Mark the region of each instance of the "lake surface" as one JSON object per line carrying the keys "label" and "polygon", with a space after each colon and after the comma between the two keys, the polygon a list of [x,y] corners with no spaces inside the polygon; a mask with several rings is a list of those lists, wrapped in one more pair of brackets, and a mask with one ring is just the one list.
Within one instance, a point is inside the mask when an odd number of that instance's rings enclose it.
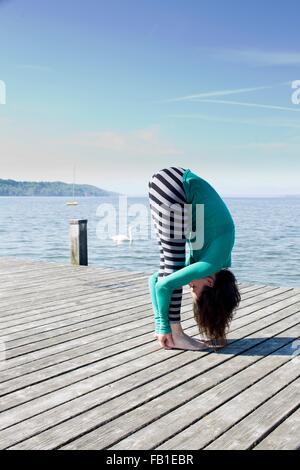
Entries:
{"label": "lake surface", "polygon": [[[0,256],[13,256],[21,258],[37,259],[70,263],[69,218],[88,219],[88,248],[90,265],[113,267],[126,270],[132,270],[151,273],[159,269],[159,251],[153,227],[147,198],[114,198],[110,197],[88,198],[78,198],[79,206],[66,206],[67,197],[0,197]],[[232,255],[232,269],[240,282],[251,282],[271,285],[300,287],[300,244],[299,240],[300,230],[300,198],[288,198],[224,198],[233,216],[236,227],[236,241]],[[140,225],[134,230],[132,244],[126,243],[117,246],[109,237],[116,233],[126,234],[126,226],[122,228],[122,220]]]}

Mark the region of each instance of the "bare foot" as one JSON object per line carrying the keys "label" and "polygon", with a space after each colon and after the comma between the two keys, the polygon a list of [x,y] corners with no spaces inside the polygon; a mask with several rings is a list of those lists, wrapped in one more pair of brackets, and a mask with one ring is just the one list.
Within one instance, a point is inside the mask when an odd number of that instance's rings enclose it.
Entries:
{"label": "bare foot", "polygon": [[174,345],[173,349],[194,350],[207,350],[210,348],[209,347],[206,343],[199,340],[192,338],[184,333],[182,334],[172,334]]}
{"label": "bare foot", "polygon": [[202,341],[189,336],[189,335],[185,334],[182,328],[180,323],[171,323],[172,337],[174,345],[172,349],[195,350],[209,349],[209,345]]}

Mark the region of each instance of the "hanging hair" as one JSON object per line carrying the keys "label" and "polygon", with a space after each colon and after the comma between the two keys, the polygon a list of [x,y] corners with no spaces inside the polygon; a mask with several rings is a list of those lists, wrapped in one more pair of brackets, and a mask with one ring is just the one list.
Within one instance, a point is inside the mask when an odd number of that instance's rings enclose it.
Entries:
{"label": "hanging hair", "polygon": [[235,309],[237,308],[241,300],[241,298],[236,279],[233,273],[227,269],[223,269],[216,273],[216,277],[213,286],[214,287],[204,286],[200,296],[193,303],[194,317],[199,328],[200,334],[203,334],[212,340],[226,340],[226,333],[232,320]]}

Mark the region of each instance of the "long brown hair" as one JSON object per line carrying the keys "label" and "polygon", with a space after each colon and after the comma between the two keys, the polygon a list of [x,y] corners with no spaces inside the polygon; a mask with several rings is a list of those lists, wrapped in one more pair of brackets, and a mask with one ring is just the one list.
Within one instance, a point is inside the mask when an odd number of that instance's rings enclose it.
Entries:
{"label": "long brown hair", "polygon": [[237,308],[240,302],[241,298],[236,279],[233,273],[228,269],[223,269],[216,273],[216,276],[213,287],[204,286],[200,296],[193,303],[194,317],[199,328],[200,333],[205,335],[212,340],[226,340],[226,332],[232,320],[235,309]]}

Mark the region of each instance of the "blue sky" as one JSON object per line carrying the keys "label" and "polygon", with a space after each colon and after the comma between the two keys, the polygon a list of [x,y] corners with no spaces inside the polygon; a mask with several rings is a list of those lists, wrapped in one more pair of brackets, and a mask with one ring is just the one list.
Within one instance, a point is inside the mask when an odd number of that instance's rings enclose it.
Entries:
{"label": "blue sky", "polygon": [[[148,178],[156,171],[166,166],[179,165],[191,169],[210,182],[224,196],[271,196],[299,193],[300,113],[300,79],[299,2],[295,0],[282,2],[252,0],[247,3],[237,0],[200,1],[192,0],[87,0],[83,1],[55,0],[49,2],[34,0],[0,0],[0,78],[6,87],[6,104],[0,104],[0,177],[21,180],[72,181],[72,167],[76,164],[77,183],[88,183],[133,195],[146,195]],[[291,86],[298,80],[297,89]]]}

